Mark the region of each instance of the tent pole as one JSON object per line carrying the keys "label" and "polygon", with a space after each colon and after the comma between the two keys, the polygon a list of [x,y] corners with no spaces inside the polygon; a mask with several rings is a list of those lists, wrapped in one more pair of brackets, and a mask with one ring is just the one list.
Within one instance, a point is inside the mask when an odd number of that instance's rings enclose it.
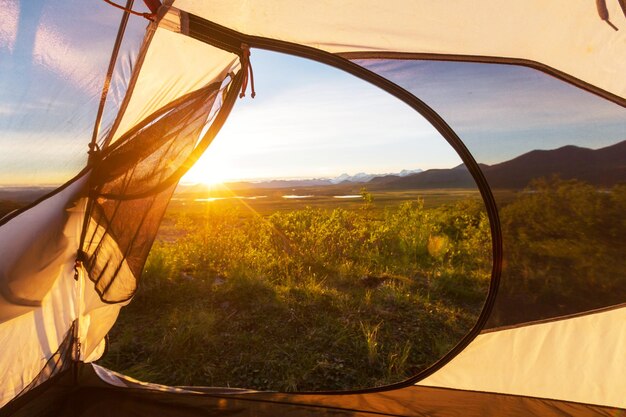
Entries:
{"label": "tent pole", "polygon": [[[103,113],[113,73],[127,24],[130,15],[129,11],[125,10],[122,16],[110,60],[100,99],[98,110],[92,134],[91,142],[89,144],[89,157],[88,164],[92,163],[98,147],[97,140],[100,129]],[[127,0],[126,9],[131,9],[135,0]]]}

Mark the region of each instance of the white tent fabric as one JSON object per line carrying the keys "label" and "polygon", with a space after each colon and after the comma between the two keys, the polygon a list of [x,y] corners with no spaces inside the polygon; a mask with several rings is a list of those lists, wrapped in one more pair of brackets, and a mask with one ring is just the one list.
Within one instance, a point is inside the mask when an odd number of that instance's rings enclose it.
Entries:
{"label": "white tent fabric", "polygon": [[[121,304],[106,304],[102,302],[93,288],[93,283],[82,273],[77,281],[74,277],[74,262],[80,239],[86,200],[78,197],[88,178],[84,176],[60,192],[13,219],[3,227],[3,232],[0,236],[0,247],[3,254],[0,265],[0,285],[4,288],[0,297],[0,309],[3,314],[0,321],[0,350],[4,358],[11,358],[0,362],[0,378],[3,388],[0,392],[0,406],[4,405],[33,380],[58,349],[76,319],[80,318],[79,336],[82,341],[80,357],[89,360],[100,358],[104,347],[102,340],[117,318]],[[41,234],[43,226],[57,228],[64,239],[56,239],[63,244],[50,253],[51,241],[36,244],[46,234]],[[31,274],[9,275],[5,274],[17,263],[30,267]],[[36,289],[40,294],[30,294],[31,298],[27,303],[19,289],[23,287]],[[24,251],[24,244],[36,249],[29,251]],[[49,256],[41,256],[43,249],[49,251]],[[42,278],[33,286],[33,278]],[[67,213],[61,217],[58,213]]]}
{"label": "white tent fabric", "polygon": [[416,385],[510,394],[587,403],[615,407],[626,408],[626,396],[623,389],[625,384],[626,366],[625,356],[626,348],[626,304],[622,307],[579,316],[484,333],[480,335],[462,352],[437,372],[421,381]]}
{"label": "white tent fabric", "polygon": [[173,6],[219,24],[246,34],[277,39],[310,46],[334,53],[373,51],[512,58],[535,61],[564,72],[616,95],[626,97],[626,20],[617,1],[608,1],[607,6],[611,22],[621,30],[616,31],[599,17],[595,1],[543,0],[528,0],[504,2],[498,0],[441,2],[422,0],[394,0],[382,2],[374,0],[333,2],[329,1],[304,2],[284,0],[270,2],[241,0],[237,1],[223,0],[207,2],[199,0],[176,0]]}
{"label": "white tent fabric", "polygon": [[[174,32],[170,29],[157,28],[153,38],[149,32],[156,29],[151,24],[144,46],[146,48],[141,71],[137,79],[127,107],[114,134],[114,141],[156,110],[186,94],[212,82],[224,79],[233,66],[238,64],[237,57],[233,54],[194,40],[186,36]],[[162,26],[168,21],[162,20]]]}

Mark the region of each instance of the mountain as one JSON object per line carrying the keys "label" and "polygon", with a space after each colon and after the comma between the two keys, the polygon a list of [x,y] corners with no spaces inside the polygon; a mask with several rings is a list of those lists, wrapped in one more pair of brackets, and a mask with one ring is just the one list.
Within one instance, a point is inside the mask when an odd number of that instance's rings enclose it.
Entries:
{"label": "mountain", "polygon": [[227,183],[227,185],[231,190],[255,188],[260,189],[291,188],[310,187],[332,185],[331,181],[327,179],[306,179],[302,180],[274,180],[254,182],[243,182]]}
{"label": "mountain", "polygon": [[0,186],[0,220],[7,214],[32,202],[42,197],[46,194],[54,190],[54,187],[41,187],[37,186],[33,187],[14,187],[8,186],[4,187]]}
{"label": "mountain", "polygon": [[37,186],[30,187],[26,186],[20,187],[10,187],[12,186],[4,187],[0,186],[0,200],[13,201],[25,204],[34,201],[55,189],[57,187]]}
{"label": "mountain", "polygon": [[235,190],[274,189],[300,188],[309,187],[323,187],[333,185],[348,185],[353,184],[366,183],[379,176],[393,176],[397,178],[406,176],[423,171],[419,169],[410,170],[404,169],[400,172],[395,174],[371,174],[362,172],[352,175],[345,173],[337,177],[333,178],[293,179],[282,179],[255,181],[241,181],[215,185],[197,184],[188,185],[180,184],[177,188],[176,193],[196,193],[227,194]]}
{"label": "mountain", "polygon": [[341,175],[329,180],[333,184],[339,184],[347,182],[361,183],[365,183],[370,181],[375,178],[390,176],[404,177],[412,174],[422,172],[422,169],[416,169],[410,170],[404,169],[398,173],[378,174],[370,174],[363,172],[358,173],[354,175],[350,175],[346,173],[342,174]]}
{"label": "mountain", "polygon": [[223,184],[214,184],[210,185],[204,184],[190,184],[192,185],[180,184],[176,190],[176,194],[193,194],[197,193],[208,194],[217,196],[228,195],[232,195],[233,191],[268,189],[274,189],[328,186],[333,184],[327,179],[308,179],[304,180],[273,180],[257,182],[251,181],[230,182]]}
{"label": "mountain", "polygon": [[563,179],[579,179],[597,185],[609,186],[617,183],[626,181],[626,140],[614,145],[596,150],[569,145],[553,150],[534,150],[508,161],[490,166],[483,171],[492,187],[499,188],[523,188],[534,178],[557,175]]}
{"label": "mountain", "polygon": [[414,174],[419,173],[424,171],[421,169],[415,169],[411,170],[403,169],[398,175],[401,177],[403,177]]}
{"label": "mountain", "polygon": [[[492,188],[519,189],[526,187],[532,179],[557,175],[563,179],[577,179],[601,186],[610,186],[620,182],[626,182],[626,140],[614,145],[595,150],[570,145],[551,150],[534,150],[507,161],[492,165],[478,164]],[[357,187],[366,186],[370,191],[379,190],[427,189],[444,188],[475,188],[476,184],[465,165],[460,165],[450,169],[406,170],[396,173],[375,175],[362,172],[354,175],[345,174],[329,179],[325,178],[296,180],[272,180],[257,182],[239,182],[216,186],[197,185],[193,186],[179,186],[177,192],[200,192],[210,190],[212,194],[218,193],[220,187],[232,195],[232,190],[284,189],[321,187],[317,192],[342,192]]]}
{"label": "mountain", "polygon": [[432,188],[472,188],[477,186],[464,164],[451,169],[432,169],[409,175],[403,177],[395,176],[388,176],[378,177],[374,179],[367,184],[371,189],[386,189],[390,190]]}
{"label": "mountain", "polygon": [[[492,165],[479,164],[491,187],[496,188],[518,189],[526,187],[532,179],[543,177],[549,177],[556,175],[563,179],[577,179],[601,186],[610,186],[620,182],[626,182],[626,140],[614,145],[596,150],[569,145],[553,150],[534,150],[505,162]],[[373,189],[446,188],[472,188],[476,185],[467,168],[463,164],[451,169],[432,169],[404,177],[394,176],[385,176],[372,179],[368,184]]]}

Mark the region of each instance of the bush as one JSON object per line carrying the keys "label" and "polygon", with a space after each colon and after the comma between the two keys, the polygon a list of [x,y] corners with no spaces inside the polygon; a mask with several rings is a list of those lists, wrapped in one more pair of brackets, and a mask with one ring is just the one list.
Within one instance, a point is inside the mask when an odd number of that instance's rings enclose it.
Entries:
{"label": "bush", "polygon": [[453,346],[474,324],[488,287],[491,256],[489,226],[481,204],[469,202],[427,210],[422,200],[404,203],[395,208],[377,209],[370,197],[365,210],[310,208],[288,212],[282,210],[265,217],[209,207],[202,215],[179,213],[174,223],[180,237],[176,242],[159,241],[152,250],[137,297],[125,310],[111,335],[110,355],[103,360],[105,365],[134,376],[165,384],[235,386],[276,390],[356,389],[398,382],[431,364]]}

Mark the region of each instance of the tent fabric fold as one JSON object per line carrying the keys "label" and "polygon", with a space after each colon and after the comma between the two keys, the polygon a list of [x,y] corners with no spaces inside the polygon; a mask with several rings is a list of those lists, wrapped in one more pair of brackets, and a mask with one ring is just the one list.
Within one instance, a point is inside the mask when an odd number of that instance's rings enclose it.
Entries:
{"label": "tent fabric fold", "polygon": [[626,304],[618,307],[603,309],[596,312],[495,330],[481,334],[462,352],[435,374],[420,381],[417,385],[471,390],[476,391],[505,393],[529,397],[559,399],[626,409],[626,397],[618,387],[623,386],[626,369],[623,359],[626,346]]}
{"label": "tent fabric fold", "polygon": [[[359,52],[401,52],[488,57],[518,58],[538,62],[565,73],[618,97],[626,97],[626,85],[619,75],[626,71],[626,30],[626,23],[617,1],[607,2],[609,12],[620,31],[615,31],[599,18],[594,2],[553,1],[548,4],[540,0],[527,0],[505,5],[496,0],[482,1],[478,4],[470,1],[455,2],[455,6],[427,1],[398,0],[382,3],[375,1],[347,1],[334,5],[330,14],[327,3],[310,3],[306,5],[284,1],[260,3],[221,1],[178,0],[172,5],[179,9],[205,18],[218,24],[249,35],[282,40],[312,47],[334,53]],[[542,34],[540,39],[534,38],[535,34]]]}

